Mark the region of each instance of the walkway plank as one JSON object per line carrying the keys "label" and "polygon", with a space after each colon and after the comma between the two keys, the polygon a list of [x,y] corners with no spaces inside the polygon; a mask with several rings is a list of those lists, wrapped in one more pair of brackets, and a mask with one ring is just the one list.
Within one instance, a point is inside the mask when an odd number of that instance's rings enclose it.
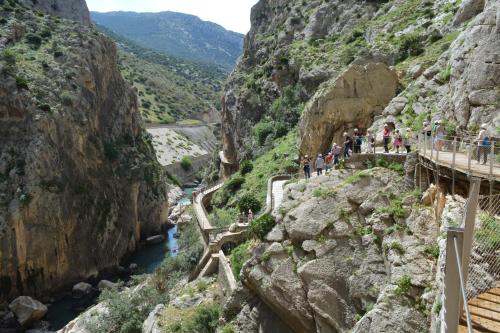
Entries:
{"label": "walkway plank", "polygon": [[487,293],[485,293],[480,295],[476,298],[478,298],[492,302],[499,304],[500,304],[500,297],[493,294]]}
{"label": "walkway plank", "polygon": [[478,307],[491,310],[492,311],[498,312],[498,316],[500,317],[500,303],[497,303],[481,299],[482,298],[477,298],[469,301],[469,305],[472,307]]}
{"label": "walkway plank", "polygon": [[[451,168],[453,161],[453,152],[448,152],[440,151],[438,160],[436,157],[436,151],[434,151],[431,160],[431,153],[429,149],[427,152],[420,151],[420,155],[444,167]],[[475,160],[471,160],[471,171],[472,175],[483,178],[488,178],[490,173],[490,167],[489,162],[485,165],[479,163]],[[465,154],[457,152],[455,158],[455,169],[463,173],[468,174],[468,156]],[[500,181],[500,167],[498,167],[498,164],[494,163],[493,168],[493,176],[496,181]]]}

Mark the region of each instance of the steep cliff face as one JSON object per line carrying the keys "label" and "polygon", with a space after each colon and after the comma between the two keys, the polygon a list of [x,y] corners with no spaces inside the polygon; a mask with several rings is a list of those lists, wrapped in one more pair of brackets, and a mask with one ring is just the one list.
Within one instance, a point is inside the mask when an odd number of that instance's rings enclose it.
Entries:
{"label": "steep cliff face", "polygon": [[415,80],[384,110],[383,115],[373,126],[378,132],[385,122],[391,122],[398,126],[413,126],[422,127],[422,121],[428,119],[436,120],[440,119],[444,121],[450,134],[465,130],[474,131],[478,129],[481,124],[486,123],[493,132],[500,127],[500,62],[499,54],[500,50],[500,3],[496,1],[488,1],[472,0],[463,2],[453,21],[454,26],[459,26],[469,19],[470,21],[462,31],[455,33],[456,38],[447,51],[443,53],[435,64],[415,64],[413,72]]}
{"label": "steep cliff face", "polygon": [[[386,121],[397,127],[412,127],[417,131],[425,118],[442,118],[448,121],[448,128],[475,130],[481,122],[487,122],[494,130],[498,125],[498,36],[498,1],[471,0],[465,1],[440,0],[436,1],[409,0],[373,1],[333,1],[261,1],[252,9],[252,28],[245,40],[244,54],[226,86],[223,110],[223,146],[226,159],[233,164],[228,169],[234,169],[239,159],[248,157],[256,145],[252,135],[258,122],[271,122],[276,129],[284,124],[289,128],[293,128],[300,118],[299,144],[302,153],[312,153],[327,146],[339,138],[344,130],[360,127],[364,130],[373,124],[377,132]],[[387,88],[392,93],[383,92],[375,106],[360,101],[372,92],[371,81],[362,75],[344,80],[343,75],[356,71],[356,66],[365,66],[369,64],[384,64],[397,74],[396,90],[393,76],[388,76],[377,82],[377,89]],[[344,92],[339,92],[339,87],[350,81]],[[361,115],[352,122],[352,115]],[[355,92],[355,86],[364,87]]]}
{"label": "steep cliff face", "polygon": [[0,301],[18,294],[41,295],[96,274],[99,270],[117,265],[124,255],[134,250],[141,235],[148,235],[159,230],[164,216],[166,191],[161,168],[156,160],[149,135],[144,131],[137,110],[137,99],[131,88],[124,81],[117,67],[116,47],[111,41],[86,26],[28,10],[12,10],[7,3],[0,10],[0,34],[6,37],[0,47],[0,206]]}
{"label": "steep cliff face", "polygon": [[[335,171],[330,175],[288,185],[285,189],[285,199],[279,210],[278,224],[266,237],[266,241],[255,249],[253,258],[245,264],[241,276],[242,283],[260,297],[293,331],[298,333],[313,332],[323,333],[338,332],[427,332],[430,325],[432,306],[435,294],[435,259],[429,254],[429,250],[437,247],[436,241],[439,231],[439,225],[430,208],[421,204],[419,194],[412,191],[401,176],[386,169],[377,168],[358,172]],[[250,332],[238,327],[237,332]]]}
{"label": "steep cliff face", "polygon": [[[315,92],[319,85],[342,71],[350,55],[343,50],[334,51],[323,49],[315,54],[309,54],[309,48],[321,45],[317,42],[343,34],[348,34],[361,20],[369,20],[377,10],[377,5],[369,1],[353,0],[344,1],[336,0],[327,2],[318,0],[308,1],[261,0],[255,5],[251,15],[252,27],[245,40],[244,53],[226,86],[222,112],[223,122],[223,147],[226,159],[236,165],[238,159],[250,151],[251,141],[249,137],[253,125],[268,116],[277,122],[284,122],[289,129],[295,126],[300,116],[300,108],[294,108],[295,105],[307,101]],[[275,99],[295,94],[292,103],[272,106]]]}
{"label": "steep cliff face", "polygon": [[79,22],[87,26],[91,24],[89,11],[85,0],[19,0],[19,4],[20,3],[28,7],[34,8],[42,11],[49,14],[54,15],[71,20]]}

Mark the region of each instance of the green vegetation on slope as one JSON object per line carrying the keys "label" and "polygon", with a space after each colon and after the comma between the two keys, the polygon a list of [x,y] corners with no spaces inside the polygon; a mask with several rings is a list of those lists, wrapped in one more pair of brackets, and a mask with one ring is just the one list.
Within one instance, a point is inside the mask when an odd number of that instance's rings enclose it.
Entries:
{"label": "green vegetation on slope", "polygon": [[[248,200],[248,196],[254,197],[260,204],[260,208],[266,208],[266,203],[267,187],[268,179],[274,175],[285,174],[292,174],[296,172],[298,168],[298,160],[296,142],[296,130],[289,132],[286,136],[275,140],[272,148],[255,159],[253,163],[253,169],[244,175],[239,172],[233,175],[220,190],[216,192],[212,201],[214,207],[213,211],[210,215],[210,220],[214,222],[217,226],[227,225],[234,222],[237,214],[237,208],[241,199]],[[259,211],[254,211],[255,215]]]}
{"label": "green vegetation on slope", "polygon": [[226,75],[223,71],[211,68],[206,65],[193,63],[185,60],[172,57],[141,47],[123,37],[112,32],[103,27],[98,27],[101,31],[117,42],[119,48],[119,62],[120,68],[126,80],[137,89],[139,100],[139,109],[146,122],[166,124],[176,122],[182,122],[202,119],[220,108],[220,95],[221,87]]}

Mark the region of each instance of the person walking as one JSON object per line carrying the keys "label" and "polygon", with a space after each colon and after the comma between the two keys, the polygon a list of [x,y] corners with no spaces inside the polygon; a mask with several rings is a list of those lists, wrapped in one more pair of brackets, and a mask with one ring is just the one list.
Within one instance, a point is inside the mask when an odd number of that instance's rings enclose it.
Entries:
{"label": "person walking", "polygon": [[335,143],[334,143],[332,148],[333,160],[334,167],[338,165],[339,165],[340,161],[340,156],[342,152],[342,150],[340,146]]}
{"label": "person walking", "polygon": [[411,128],[407,128],[403,137],[403,143],[406,150],[406,152],[408,155],[411,151],[411,141],[413,137],[413,133]]}
{"label": "person walking", "polygon": [[367,150],[366,152],[370,154],[374,154],[375,152],[375,138],[371,131],[372,130],[367,130],[367,136],[366,134],[367,144]]}
{"label": "person walking", "polygon": [[250,209],[249,208],[248,215],[248,222],[249,224],[253,221],[254,217],[253,211]]}
{"label": "person walking", "polygon": [[393,143],[396,150],[396,153],[399,154],[400,152],[400,148],[402,144],[402,136],[399,130],[396,130],[395,133],[394,143]]}
{"label": "person walking", "polygon": [[329,173],[332,168],[333,160],[333,156],[332,152],[329,152],[325,158],[325,167],[326,173]]}
{"label": "person walking", "polygon": [[490,147],[491,143],[489,133],[487,129],[487,125],[486,124],[482,124],[480,130],[476,139],[478,147],[477,148],[477,163],[480,163],[481,155],[482,153],[483,155],[483,164],[487,164],[488,148]]}
{"label": "person walking", "polygon": [[310,163],[311,161],[308,155],[305,155],[303,159],[302,158],[303,171],[304,169],[305,178],[308,179],[311,177],[310,167]]}
{"label": "person walking", "polygon": [[390,128],[388,124],[385,124],[384,126],[383,135],[384,153],[389,153],[389,145],[391,138],[391,132]]}
{"label": "person walking", "polygon": [[361,135],[358,129],[356,127],[354,130],[354,146],[353,153],[358,154],[360,154],[361,153],[362,139]]}
{"label": "person walking", "polygon": [[446,131],[443,125],[441,120],[439,120],[435,122],[435,124],[433,130],[435,137],[435,146],[436,150],[441,151],[441,148],[442,150],[444,144],[444,140],[446,136]]}
{"label": "person walking", "polygon": [[316,166],[317,176],[321,175],[323,174],[323,170],[325,165],[325,161],[322,155],[323,154],[318,154],[318,156],[316,160]]}
{"label": "person walking", "polygon": [[351,136],[346,132],[344,134],[345,139],[344,144],[344,157],[345,159],[349,158],[352,151],[353,145],[353,140]]}

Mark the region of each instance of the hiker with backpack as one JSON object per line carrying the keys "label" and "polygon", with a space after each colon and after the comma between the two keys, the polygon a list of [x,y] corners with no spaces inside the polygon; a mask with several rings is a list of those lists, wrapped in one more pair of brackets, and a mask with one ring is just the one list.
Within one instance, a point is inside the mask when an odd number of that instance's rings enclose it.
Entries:
{"label": "hiker with backpack", "polygon": [[332,147],[333,161],[334,167],[338,165],[339,165],[340,161],[340,156],[342,152],[342,150],[340,146],[335,143],[334,143]]}
{"label": "hiker with backpack", "polygon": [[303,159],[302,158],[302,163],[305,176],[305,179],[309,179],[311,177],[310,168],[310,159],[308,155],[305,155]]}
{"label": "hiker with backpack", "polygon": [[444,126],[443,127],[442,122],[441,120],[437,120],[434,124],[433,128],[433,132],[435,136],[435,149],[439,151],[441,151],[444,145],[444,141],[446,136],[446,130]]}
{"label": "hiker with backpack", "polygon": [[476,139],[478,147],[477,150],[477,163],[480,163],[481,155],[482,153],[483,155],[483,161],[482,165],[487,163],[488,151],[491,144],[489,132],[488,132],[486,124],[482,124],[477,139]]}
{"label": "hiker with backpack", "polygon": [[352,151],[353,145],[353,140],[346,131],[344,134],[345,139],[344,144],[344,159],[348,159],[350,156]]}

